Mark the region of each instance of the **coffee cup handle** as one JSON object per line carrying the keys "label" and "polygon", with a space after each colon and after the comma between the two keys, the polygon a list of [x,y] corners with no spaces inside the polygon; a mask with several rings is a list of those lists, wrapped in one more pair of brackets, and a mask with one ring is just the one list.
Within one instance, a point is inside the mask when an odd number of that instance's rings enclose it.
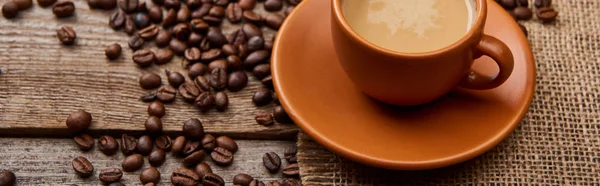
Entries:
{"label": "coffee cup handle", "polygon": [[498,87],[502,84],[508,79],[512,72],[514,65],[514,59],[512,54],[510,50],[507,45],[498,39],[494,37],[484,34],[476,47],[474,59],[478,58],[484,55],[491,57],[497,64],[499,68],[499,72],[495,77],[478,73],[470,69],[469,75],[461,81],[460,86],[464,88],[480,90],[491,89]]}

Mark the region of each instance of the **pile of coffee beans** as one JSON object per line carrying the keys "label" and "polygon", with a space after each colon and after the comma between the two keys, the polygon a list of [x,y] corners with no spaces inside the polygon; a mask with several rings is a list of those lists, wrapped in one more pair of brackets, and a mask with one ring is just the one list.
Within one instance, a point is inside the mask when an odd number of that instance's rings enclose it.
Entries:
{"label": "pile of coffee beans", "polygon": [[[534,14],[529,4],[529,0],[494,0],[498,3],[516,20],[528,20],[532,19]],[[535,0],[533,5],[535,8],[535,15],[542,23],[546,23],[553,22],[556,18],[558,16],[558,12],[552,7],[552,0]],[[526,36],[529,35],[525,26],[519,23],[520,28],[522,29]]]}

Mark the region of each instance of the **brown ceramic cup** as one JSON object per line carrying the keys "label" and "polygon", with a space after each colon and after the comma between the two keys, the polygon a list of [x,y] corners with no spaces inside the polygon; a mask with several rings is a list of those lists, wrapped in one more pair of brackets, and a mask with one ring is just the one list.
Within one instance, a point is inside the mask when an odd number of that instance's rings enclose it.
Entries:
{"label": "brown ceramic cup", "polygon": [[[499,86],[507,80],[513,69],[514,61],[513,56],[506,44],[496,38],[483,33],[487,11],[487,0],[476,0],[477,15],[470,30],[458,41],[441,49],[423,53],[405,53],[393,51],[375,45],[364,39],[355,32],[346,21],[342,9],[341,0],[332,0],[332,35],[334,46],[340,63],[349,78],[365,93],[376,99],[390,104],[401,105],[417,105],[436,100],[458,86],[463,88],[480,90],[491,89]],[[499,72],[495,75],[484,75],[471,70],[474,60],[484,55],[490,57],[498,64]]]}

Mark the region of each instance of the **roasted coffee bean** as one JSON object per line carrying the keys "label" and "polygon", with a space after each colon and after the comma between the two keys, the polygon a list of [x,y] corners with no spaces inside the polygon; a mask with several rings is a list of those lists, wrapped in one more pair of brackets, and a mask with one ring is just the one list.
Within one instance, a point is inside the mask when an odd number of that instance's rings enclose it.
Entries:
{"label": "roasted coffee bean", "polygon": [[222,18],[216,17],[209,15],[207,15],[202,17],[203,20],[210,25],[215,26],[219,26],[222,22]]}
{"label": "roasted coffee bean", "polygon": [[535,0],[534,5],[536,8],[549,7],[551,6],[552,2],[552,0]]}
{"label": "roasted coffee bean", "polygon": [[211,70],[210,79],[210,85],[216,90],[222,90],[226,88],[228,83],[227,77],[228,79],[227,73],[225,70],[225,69],[218,68]]}
{"label": "roasted coffee bean", "polygon": [[273,40],[269,40],[265,41],[265,50],[269,51],[270,52],[272,51],[273,45]]}
{"label": "roasted coffee bean", "polygon": [[192,65],[191,65],[188,70],[188,75],[191,79],[195,79],[196,77],[201,76],[205,74],[206,74],[207,70],[208,69],[206,65],[202,63],[196,63]]}
{"label": "roasted coffee bean", "polygon": [[201,150],[200,142],[198,141],[187,141],[182,153],[182,155],[187,156],[199,150]]}
{"label": "roasted coffee bean", "polygon": [[285,17],[279,14],[273,13],[269,14],[265,17],[265,24],[272,29],[277,30],[279,29],[285,19]]}
{"label": "roasted coffee bean", "polygon": [[297,161],[297,155],[296,157],[297,151],[297,147],[294,145],[287,147],[284,151],[284,156],[288,163],[296,163]]}
{"label": "roasted coffee bean", "polygon": [[242,9],[245,10],[253,10],[255,6],[256,2],[256,0],[239,0],[239,4]]}
{"label": "roasted coffee bean", "polygon": [[169,9],[167,12],[167,13],[163,22],[163,27],[166,28],[175,25],[177,22],[177,11],[174,9]]}
{"label": "roasted coffee bean", "polygon": [[248,186],[254,179],[249,175],[247,174],[242,173],[235,175],[233,178],[233,184],[238,185],[244,186]]}
{"label": "roasted coffee bean", "polygon": [[153,25],[148,26],[145,28],[141,30],[139,30],[137,34],[143,39],[146,41],[149,41],[155,39],[158,33],[159,29],[156,25],[152,24]]}
{"label": "roasted coffee bean", "polygon": [[202,5],[202,1],[200,0],[186,0],[185,3],[187,6],[189,8],[193,10],[201,6]]}
{"label": "roasted coffee bean", "polygon": [[529,8],[525,7],[518,7],[514,9],[515,18],[518,20],[528,20],[532,18],[533,17],[533,13],[532,12]]}
{"label": "roasted coffee bean", "polygon": [[168,103],[173,101],[176,98],[177,90],[170,86],[163,86],[157,90],[157,99],[164,103]]}
{"label": "roasted coffee bean", "polygon": [[145,1],[144,0],[140,0],[142,1],[138,3],[138,7],[136,9],[137,13],[138,12],[148,13],[148,8]]}
{"label": "roasted coffee bean", "polygon": [[282,186],[284,185],[277,181],[272,181],[268,183],[267,182],[266,186]]}
{"label": "roasted coffee bean", "polygon": [[220,29],[215,27],[210,27],[207,34],[206,38],[207,38],[211,46],[217,47],[221,47],[226,44],[228,43],[227,39],[222,33]]}
{"label": "roasted coffee bean", "polygon": [[165,73],[167,77],[169,84],[174,87],[178,87],[185,82],[185,78],[181,73],[177,72],[173,72],[166,70],[165,69]]}
{"label": "roasted coffee bean", "polygon": [[213,107],[215,100],[213,95],[209,92],[204,92],[200,94],[195,101],[195,106],[201,110],[203,112],[205,112],[209,110]]}
{"label": "roasted coffee bean", "polygon": [[132,12],[136,11],[136,10],[138,6],[138,0],[118,0],[118,4],[121,9],[122,10],[128,13],[132,13]]}
{"label": "roasted coffee bean", "polygon": [[199,33],[203,33],[207,31],[209,27],[209,26],[204,20],[200,19],[192,19],[190,22],[190,26],[193,31]]}
{"label": "roasted coffee bean", "polygon": [[0,170],[0,185],[5,186],[14,186],[16,182],[16,177],[14,173],[10,171],[6,170]]}
{"label": "roasted coffee bean", "polygon": [[74,140],[76,144],[79,148],[80,149],[84,151],[88,151],[92,149],[94,146],[94,141],[93,137],[88,134],[83,133],[74,137]]}
{"label": "roasted coffee bean", "polygon": [[232,92],[236,92],[241,90],[246,86],[248,82],[248,78],[245,72],[241,71],[236,71],[229,74],[228,83],[227,81],[228,90],[230,90]]}
{"label": "roasted coffee bean", "polygon": [[225,183],[223,179],[218,175],[211,173],[206,173],[202,179],[202,185],[205,186],[223,186]]}
{"label": "roasted coffee bean", "polygon": [[201,162],[205,155],[205,151],[203,150],[198,150],[200,151],[196,151],[185,157],[182,162],[185,166],[192,167],[193,167],[196,165],[200,162]]}
{"label": "roasted coffee bean", "polygon": [[255,66],[253,70],[253,74],[258,78],[256,79],[262,79],[270,75],[271,75],[271,71],[270,66],[269,64],[260,64],[256,66]]}
{"label": "roasted coffee bean", "polygon": [[500,0],[500,5],[503,5],[501,6],[508,10],[511,10],[517,7],[517,3],[516,0]]}
{"label": "roasted coffee bean", "polygon": [[75,42],[77,35],[76,37],[76,33],[71,26],[62,26],[61,29],[56,30],[56,34],[59,41],[64,45],[71,45]]}
{"label": "roasted coffee bean", "polygon": [[199,88],[201,92],[207,92],[211,90],[210,84],[208,80],[204,77],[202,76],[198,76],[195,80],[194,82],[198,88]]}
{"label": "roasted coffee bean", "polygon": [[215,60],[210,63],[209,62],[208,69],[211,73],[214,69],[218,68],[222,69],[227,72],[228,70],[228,65],[227,61],[222,59],[217,59],[219,60]]}
{"label": "roasted coffee bean", "polygon": [[91,176],[93,173],[94,168],[91,162],[87,159],[83,157],[79,156],[72,160],[72,166],[76,174],[80,177],[85,178]]}
{"label": "roasted coffee bean", "polygon": [[268,11],[278,11],[282,9],[283,5],[283,0],[266,0],[264,3],[264,9]]}
{"label": "roasted coffee bean", "polygon": [[223,7],[219,6],[213,6],[209,11],[208,15],[213,17],[222,18],[225,16],[226,12],[226,11]]}
{"label": "roasted coffee bean", "polygon": [[[156,59],[155,64],[156,64],[160,65],[169,63],[172,59],[173,59],[174,55],[173,51],[170,49],[158,49],[155,51],[155,55]],[[173,85],[172,83],[171,85]],[[175,85],[174,87],[176,87]]]}
{"label": "roasted coffee bean", "polygon": [[68,17],[73,15],[75,11],[75,5],[70,1],[60,1],[53,5],[52,10],[52,11],[56,17],[60,18],[64,17]]}
{"label": "roasted coffee bean", "polygon": [[186,43],[177,39],[171,39],[169,44],[169,48],[176,54],[179,55],[183,55],[188,47]]}
{"label": "roasted coffee bean", "polygon": [[[136,27],[135,23],[132,16],[127,15],[125,19],[124,28],[124,32],[128,34],[129,35],[131,35],[135,33]],[[137,48],[133,48],[131,49],[137,50]],[[141,47],[141,44],[143,44],[142,42],[139,46]],[[137,38],[140,38],[138,35]],[[131,48],[131,45],[130,46]]]}
{"label": "roasted coffee bean", "polygon": [[161,7],[159,6],[154,5],[149,9],[148,14],[151,21],[155,23],[159,23],[163,21],[163,13]]}
{"label": "roasted coffee bean", "polygon": [[[152,152],[153,148],[153,141],[151,137],[147,135],[144,135],[140,137],[137,142],[136,151],[140,154],[146,156]],[[154,118],[158,119],[159,122],[161,120],[155,117]],[[162,129],[162,123],[160,124],[161,126],[161,131]],[[151,117],[152,119],[152,116]]]}
{"label": "roasted coffee bean", "polygon": [[216,164],[219,165],[224,166],[229,165],[231,164],[233,160],[233,153],[224,148],[220,147],[216,147],[211,153],[211,157]]}
{"label": "roasted coffee bean", "polygon": [[[151,152],[148,156],[148,161],[150,165],[154,167],[158,167],[162,165],[165,162],[166,158],[166,154],[164,150],[162,149],[155,149],[155,150]],[[158,146],[158,140],[157,142],[157,148]]]}
{"label": "roasted coffee bean", "polygon": [[518,24],[520,28],[523,32],[525,35],[526,36],[528,36],[528,32],[525,26],[519,23]]}
{"label": "roasted coffee bean", "polygon": [[264,126],[268,126],[273,124],[274,123],[273,116],[268,112],[263,110],[259,110],[256,112],[255,121],[259,124]]}
{"label": "roasted coffee bean", "polygon": [[246,45],[239,45],[238,48],[239,53],[238,56],[239,57],[242,59],[246,59],[248,56],[250,52],[248,50]]}
{"label": "roasted coffee bean", "polygon": [[171,183],[175,185],[182,186],[195,186],[199,184],[201,179],[198,174],[197,174],[193,171],[189,169],[183,168],[179,168],[175,170],[174,170],[171,176]]}
{"label": "roasted coffee bean", "polygon": [[[140,86],[144,89],[152,89],[157,88],[161,86],[161,77],[158,75],[152,72],[147,72],[149,73],[144,73],[141,77],[140,75],[139,82]],[[142,51],[141,49],[140,51]]]}
{"label": "roasted coffee bean", "polygon": [[199,48],[203,51],[207,51],[211,49],[210,43],[208,42],[208,38],[205,37],[201,42]]}
{"label": "roasted coffee bean", "polygon": [[19,11],[19,9],[16,3],[12,2],[13,1],[9,1],[3,5],[2,8],[2,13],[5,18],[13,18],[17,16]]}
{"label": "roasted coffee bean", "polygon": [[120,45],[116,43],[113,44],[108,46],[105,50],[105,54],[107,57],[108,58],[112,60],[116,59],[120,56],[122,49]]}
{"label": "roasted coffee bean", "polygon": [[201,144],[204,150],[208,151],[212,151],[216,146],[216,142],[214,136],[210,134],[205,134],[202,140],[201,139]]}
{"label": "roasted coffee bean", "polygon": [[292,5],[297,5],[303,0],[288,0],[288,3]]}
{"label": "roasted coffee bean", "polygon": [[193,103],[200,94],[201,92],[196,86],[194,83],[190,82],[186,82],[180,86],[179,89],[179,93],[187,103]]}
{"label": "roasted coffee bean", "polygon": [[270,88],[272,89],[273,87],[272,77],[270,75],[266,77],[261,80],[261,82],[265,87]]}
{"label": "roasted coffee bean", "polygon": [[286,17],[290,15],[293,11],[295,8],[296,7],[290,6],[284,9],[284,14]]}
{"label": "roasted coffee bean", "polygon": [[117,0],[100,0],[98,6],[99,4],[99,8],[101,8],[105,10],[109,10],[114,9],[117,5]]}
{"label": "roasted coffee bean", "polygon": [[263,88],[259,88],[255,93],[252,98],[253,103],[257,106],[263,106],[269,104],[273,99],[271,92],[268,90]]}
{"label": "roasted coffee bean", "polygon": [[72,133],[79,133],[88,129],[91,124],[92,120],[92,115],[89,113],[83,110],[79,110],[70,114],[66,120],[66,124],[69,129]]}
{"label": "roasted coffee bean", "polygon": [[144,160],[141,154],[133,154],[124,158],[122,165],[123,171],[128,172],[132,172],[138,170],[143,166]]}
{"label": "roasted coffee bean", "polygon": [[212,7],[213,5],[209,3],[203,3],[198,9],[194,10],[191,14],[191,18],[194,19],[200,19],[205,16],[209,14],[208,13]]}
{"label": "roasted coffee bean", "polygon": [[283,186],[300,186],[302,185],[298,179],[294,178],[285,178],[283,181]]}
{"label": "roasted coffee bean", "polygon": [[197,47],[193,47],[185,50],[184,55],[185,59],[191,62],[198,62],[201,58],[202,53],[201,53],[200,49],[196,48]]}
{"label": "roasted coffee bean", "polygon": [[[132,36],[128,42],[128,46],[134,51],[140,49],[144,44],[144,40],[138,35],[136,34]],[[150,63],[151,64],[146,64],[148,65],[152,64]]]}
{"label": "roasted coffee bean", "polygon": [[151,23],[150,18],[148,14],[143,12],[138,12],[140,13],[136,13],[133,17],[133,19],[137,29],[143,29],[149,26],[150,26]]}
{"label": "roasted coffee bean", "polygon": [[260,181],[256,179],[252,180],[248,185],[249,186],[265,186],[264,182]]}
{"label": "roasted coffee bean", "polygon": [[518,0],[518,2],[519,6],[526,7],[528,7],[529,3],[529,0]]}
{"label": "roasted coffee bean", "polygon": [[181,6],[180,0],[165,0],[164,5],[167,9],[173,9],[178,10],[182,7]]}
{"label": "roasted coffee bean", "polygon": [[192,32],[188,38],[187,43],[188,46],[195,46],[199,45],[204,38],[204,36],[195,32]]}
{"label": "roasted coffee bean", "polygon": [[247,47],[249,52],[253,52],[255,51],[264,49],[264,46],[265,42],[263,38],[258,36],[255,36],[247,40]]}
{"label": "roasted coffee bean", "polygon": [[229,0],[213,0],[213,3],[218,6],[225,6],[231,1]]}
{"label": "roasted coffee bean", "polygon": [[228,106],[229,102],[227,94],[224,92],[217,92],[215,95],[215,105],[217,110],[222,112],[226,110]]}
{"label": "roasted coffee bean", "polygon": [[225,148],[227,150],[233,153],[237,152],[238,148],[238,146],[236,142],[232,139],[226,136],[220,136],[215,139],[215,140],[217,147]]}
{"label": "roasted coffee bean", "polygon": [[248,22],[255,23],[253,24],[258,24],[262,23],[263,19],[263,17],[259,14],[256,13],[251,10],[245,10],[242,15],[245,21],[246,20]]}
{"label": "roasted coffee bean", "polygon": [[135,137],[127,135],[128,134],[123,134],[121,138],[121,150],[123,154],[128,155],[132,154],[136,149],[137,144],[137,140]]}
{"label": "roasted coffee bean", "polygon": [[242,26],[242,30],[247,38],[251,38],[255,36],[263,37],[262,32],[260,29],[260,28],[253,24],[247,23]]}
{"label": "roasted coffee bean", "polygon": [[[163,126],[162,123],[161,119],[156,116],[149,116],[147,120],[145,122],[145,129],[149,134],[156,135],[162,133]],[[162,106],[162,103],[157,101],[153,102]],[[164,116],[164,105],[162,109]],[[147,155],[144,153],[140,153],[145,155]],[[152,106],[152,105],[153,104],[149,105]]]}
{"label": "roasted coffee bean", "polygon": [[238,56],[234,55],[231,55],[226,58],[228,65],[227,65],[230,71],[236,70],[240,70],[242,68],[243,64],[241,60]]}
{"label": "roasted coffee bean", "polygon": [[221,49],[223,54],[223,55],[228,56],[233,55],[237,55],[238,53],[237,47],[234,46],[230,44],[227,44],[223,45]]}
{"label": "roasted coffee bean", "polygon": [[87,0],[88,5],[90,8],[91,9],[97,9],[101,8],[100,5],[100,1],[102,0]]}
{"label": "roasted coffee bean", "polygon": [[251,53],[247,56],[243,63],[244,67],[248,69],[252,69],[257,65],[262,63],[266,63],[269,59],[270,57],[270,53],[266,50],[259,50]]}
{"label": "roasted coffee bean", "polygon": [[156,168],[152,167],[150,167],[141,172],[140,176],[140,180],[142,184],[153,183],[157,184],[160,180],[160,173]]}
{"label": "roasted coffee bean", "polygon": [[98,140],[98,147],[101,152],[106,155],[111,155],[115,154],[118,150],[119,149],[119,145],[116,139],[111,136],[101,136]]}
{"label": "roasted coffee bean", "polygon": [[287,176],[298,176],[299,174],[299,167],[297,163],[292,163],[294,164],[289,164],[286,166],[284,168],[282,173]]}
{"label": "roasted coffee bean", "polygon": [[215,60],[221,56],[221,52],[222,53],[220,49],[210,49],[210,50],[203,52],[201,56],[201,61],[202,61],[206,62]]}
{"label": "roasted coffee bean", "polygon": [[232,23],[238,23],[242,20],[242,16],[243,10],[239,4],[234,2],[235,3],[230,3],[227,7],[227,11],[226,9],[227,15],[227,19]]}
{"label": "roasted coffee bean", "polygon": [[194,171],[199,175],[202,180],[207,173],[211,173],[213,172],[211,168],[208,164],[204,162],[200,162],[195,166]]}
{"label": "roasted coffee bean", "polygon": [[182,23],[187,23],[189,21],[191,14],[190,10],[186,7],[183,7],[178,10],[176,18],[177,22]]}
{"label": "roasted coffee bean", "polygon": [[282,106],[276,106],[273,111],[273,116],[275,120],[276,121],[280,123],[287,123],[292,121],[286,112],[283,108]]}
{"label": "roasted coffee bean", "polygon": [[123,172],[120,169],[116,168],[105,168],[107,169],[102,169],[100,173],[99,174],[99,180],[104,183],[107,184],[119,181],[122,177],[123,176]]}
{"label": "roasted coffee bean", "polygon": [[170,151],[172,145],[172,141],[171,138],[167,135],[163,135],[156,138],[155,143],[158,149],[161,149],[165,151]]}
{"label": "roasted coffee bean", "polygon": [[56,0],[37,0],[39,6],[43,7],[47,7],[52,5],[56,2],[58,1]]}
{"label": "roasted coffee bean", "polygon": [[238,29],[230,34],[226,37],[229,43],[230,44],[231,44],[235,47],[240,47],[238,46],[242,45],[246,43],[246,38],[247,38],[244,32],[240,29]]}
{"label": "roasted coffee bean", "polygon": [[543,7],[537,9],[536,15],[538,19],[545,23],[554,21],[558,15],[558,12],[553,9],[554,8],[548,7]]}
{"label": "roasted coffee bean", "polygon": [[182,153],[187,141],[186,142],[186,138],[183,136],[178,136],[173,142],[171,150],[173,155],[178,155],[182,154]]}
{"label": "roasted coffee bean", "polygon": [[17,6],[19,10],[24,10],[32,7],[33,2],[31,1],[33,0],[13,0],[13,1]]}
{"label": "roasted coffee bean", "polygon": [[191,140],[195,139],[198,140],[202,139],[202,138],[204,134],[204,129],[202,123],[199,119],[195,118],[192,118],[185,121],[183,126],[183,130],[182,130],[186,138]]}

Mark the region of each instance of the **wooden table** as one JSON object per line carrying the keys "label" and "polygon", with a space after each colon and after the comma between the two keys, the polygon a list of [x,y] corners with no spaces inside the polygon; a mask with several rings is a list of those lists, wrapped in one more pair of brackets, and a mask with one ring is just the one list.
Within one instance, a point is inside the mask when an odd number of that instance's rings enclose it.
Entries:
{"label": "wooden table", "polygon": [[[131,50],[127,47],[128,35],[121,31],[115,31],[108,26],[108,17],[115,11],[90,10],[86,2],[82,0],[75,0],[76,16],[56,20],[50,8],[40,8],[35,1],[32,8],[21,12],[17,18],[11,19],[0,18],[0,68],[3,72],[0,76],[0,136],[5,137],[0,139],[0,168],[15,171],[20,185],[33,185],[58,183],[97,184],[97,174],[88,180],[76,177],[71,167],[71,159],[81,155],[87,157],[93,162],[97,170],[107,167],[120,167],[122,155],[106,156],[96,151],[82,152],[76,148],[66,127],[65,120],[70,113],[79,109],[83,109],[93,114],[93,122],[89,131],[93,136],[108,135],[119,136],[124,133],[138,135],[143,134],[147,105],[137,99],[147,91],[139,88],[138,77],[145,72],[155,72],[163,77],[163,84],[167,84],[164,69],[186,73],[182,66],[182,59],[177,57],[169,64],[142,69],[136,66],[131,59]],[[235,154],[235,160],[233,165],[226,167],[213,166],[214,170],[230,183],[234,174],[245,172],[261,180],[282,180],[282,174],[269,174],[262,165],[262,156],[265,152],[274,151],[283,157],[283,148],[294,144],[299,129],[293,124],[276,124],[268,127],[259,125],[254,121],[254,113],[260,109],[271,110],[274,104],[258,108],[251,103],[251,95],[262,86],[251,74],[249,84],[243,91],[233,93],[228,91],[230,106],[226,112],[218,112],[214,109],[206,113],[202,113],[192,105],[183,102],[180,96],[173,104],[167,104],[167,115],[162,119],[165,133],[174,136],[179,135],[184,121],[190,118],[198,118],[202,121],[206,131],[216,135],[227,135],[239,140],[240,151]],[[62,46],[57,39],[55,30],[64,25],[72,26],[77,33],[77,40],[75,46]],[[169,178],[172,170],[181,166],[180,159],[171,158],[160,169],[162,176],[162,183],[170,183]],[[113,43],[119,43],[124,49],[120,58],[114,61],[107,60],[104,54],[105,47]],[[138,172],[126,173],[123,179],[124,183],[138,185]],[[240,27],[224,21],[223,29],[225,33],[229,33]],[[271,39],[275,32],[263,26],[263,31],[266,39]],[[254,11],[265,14],[263,6],[259,4]],[[10,0],[0,0],[1,5]],[[152,44],[145,47],[155,48]]]}

